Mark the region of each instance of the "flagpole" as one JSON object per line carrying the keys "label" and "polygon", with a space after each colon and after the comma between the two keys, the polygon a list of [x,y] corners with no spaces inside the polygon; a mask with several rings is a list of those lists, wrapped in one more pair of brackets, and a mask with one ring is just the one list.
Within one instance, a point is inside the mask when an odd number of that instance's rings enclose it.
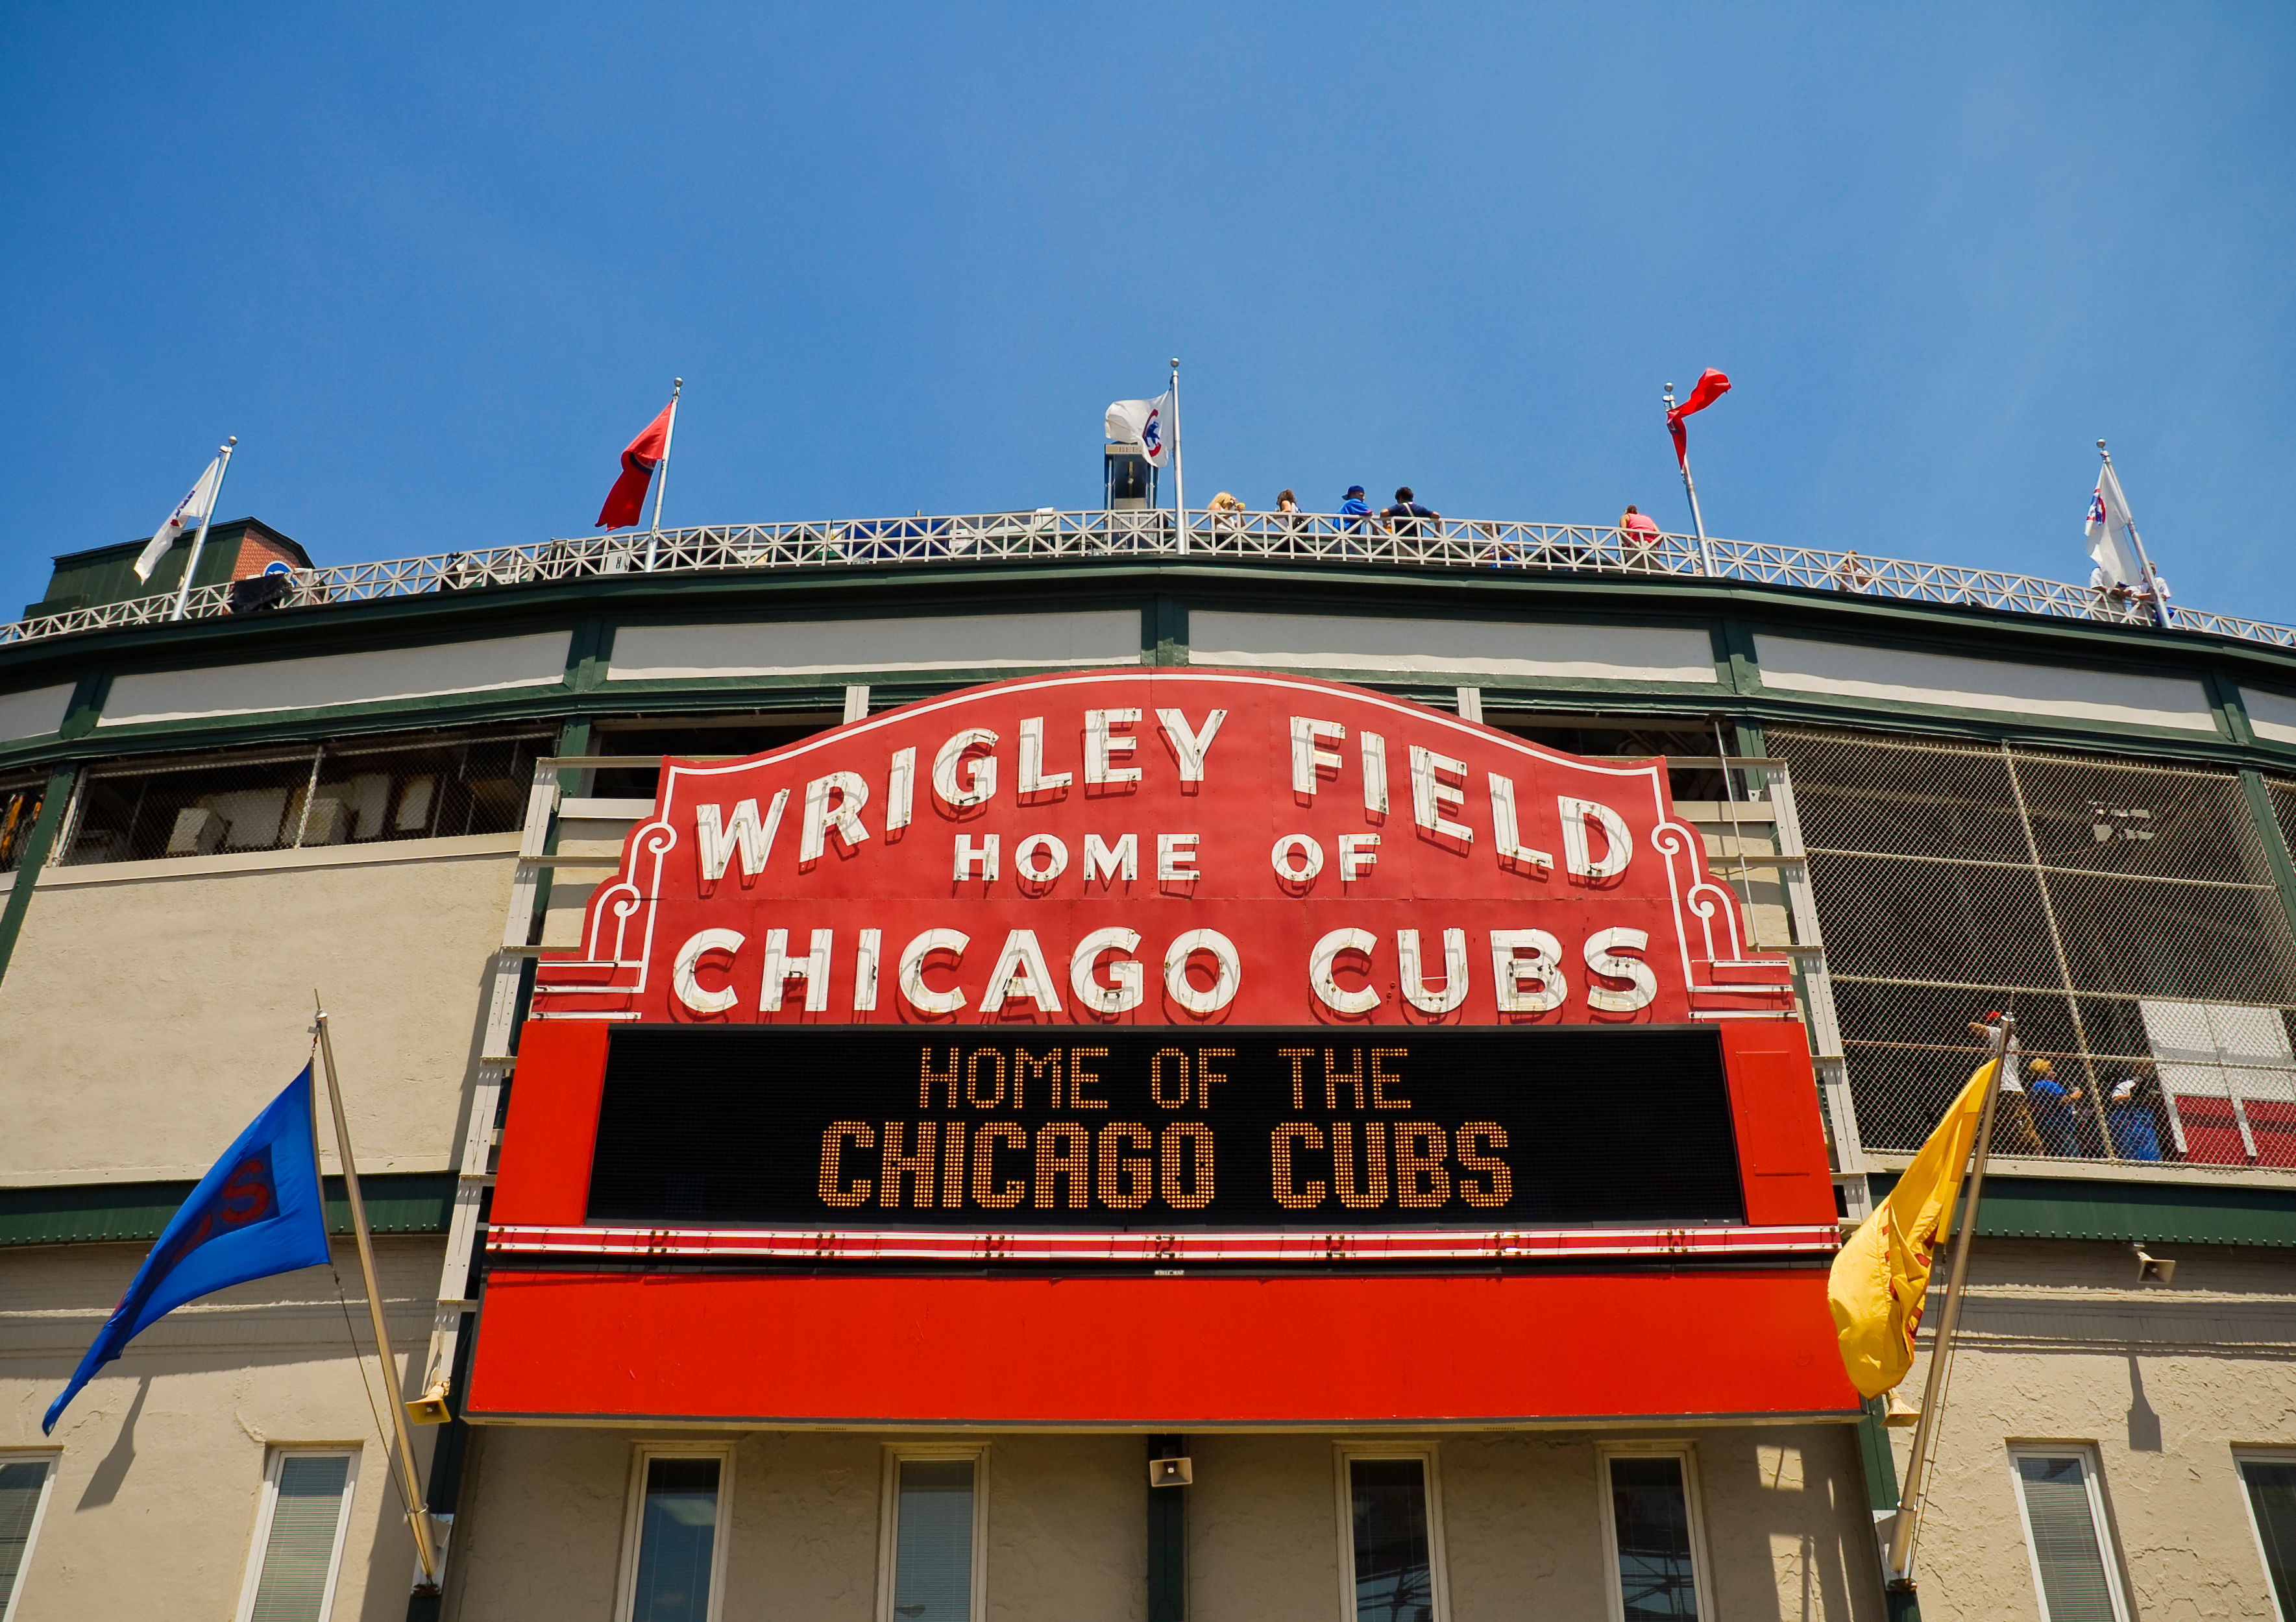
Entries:
{"label": "flagpole", "polygon": [[1911,1446],[1905,1482],[1893,1523],[1885,1573],[1891,1589],[1912,1592],[1911,1561],[1934,1447],[1978,1213],[1980,1197],[2007,1057],[2015,1026],[2014,1014],[2003,1013],[1997,1031],[1991,1057],[1992,1074],[1983,1102],[1964,1197],[1956,1208],[1955,1249],[1925,1380],[1920,1415]]}
{"label": "flagpole", "polygon": [[1172,453],[1178,525],[1178,550],[1184,553],[1190,550],[1182,455],[1179,359],[1175,357],[1170,360],[1170,391],[1172,397]]}
{"label": "flagpole", "polygon": [[189,590],[208,536],[213,512],[219,502],[221,490],[236,443],[236,437],[232,435],[219,450],[220,463],[214,489],[210,493],[179,588],[170,620],[182,620],[186,615]]}
{"label": "flagpole", "polygon": [[[2112,479],[2128,538],[2135,547],[2152,603],[2156,622],[2161,628],[2174,628],[2172,612],[2165,597],[2161,594],[2158,578],[2134,523],[2125,496],[2114,469]],[[2112,460],[2103,438],[2096,442],[2104,467],[2113,469]]]}
{"label": "flagpole", "polygon": [[651,573],[656,563],[663,501],[666,496],[667,479],[683,379],[674,378],[672,399],[669,406],[669,420],[666,429],[662,457],[657,474],[653,517],[650,532],[646,568]]}
{"label": "flagpole", "polygon": [[414,1471],[412,1440],[399,1392],[398,1370],[387,1331],[375,1271],[370,1230],[357,1176],[332,1045],[328,1017],[323,1006],[317,1006],[315,1024],[326,1079],[339,1156],[344,1177],[373,1328],[382,1367],[398,1450],[403,1488],[425,1587],[436,1587],[440,1581],[427,1506]]}
{"label": "flagpole", "polygon": [[[1701,572],[1709,575],[1715,573],[1710,546],[1703,527],[1702,514],[1687,461],[1686,440],[1678,458],[1680,471],[1693,522],[1693,529],[1698,544]],[[1669,383],[1664,387],[1663,406],[1670,422],[1675,406],[1674,385]]]}

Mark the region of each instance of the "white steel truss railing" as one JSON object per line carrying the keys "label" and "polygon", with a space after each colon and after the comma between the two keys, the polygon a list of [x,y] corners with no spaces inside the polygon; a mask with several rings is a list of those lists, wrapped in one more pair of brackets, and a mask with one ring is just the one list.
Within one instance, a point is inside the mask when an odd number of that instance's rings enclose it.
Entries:
{"label": "white steel truss railing", "polygon": [[[1644,538],[1613,527],[1496,520],[1362,519],[1324,514],[1189,512],[1184,532],[1170,511],[1037,510],[1025,512],[699,527],[560,539],[295,571],[277,607],[292,608],[620,575],[833,569],[896,564],[1054,561],[1153,557],[1700,577],[2083,620],[2147,625],[2146,605],[2084,586],[1999,570],[1866,556],[1857,552],[1664,534]],[[0,645],[169,619],[176,602],[171,592],[0,625]],[[2296,627],[2178,608],[2172,619],[2177,628],[2296,650]],[[231,613],[229,586],[209,585],[189,593],[184,618],[209,618]]]}

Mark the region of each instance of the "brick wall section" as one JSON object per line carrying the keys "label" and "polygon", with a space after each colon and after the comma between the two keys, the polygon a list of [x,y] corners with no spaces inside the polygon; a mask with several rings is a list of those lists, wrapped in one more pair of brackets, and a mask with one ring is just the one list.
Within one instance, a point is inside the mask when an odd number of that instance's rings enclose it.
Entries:
{"label": "brick wall section", "polygon": [[301,560],[287,548],[250,529],[243,534],[231,578],[234,581],[258,575],[272,561],[278,561],[291,568],[301,568]]}

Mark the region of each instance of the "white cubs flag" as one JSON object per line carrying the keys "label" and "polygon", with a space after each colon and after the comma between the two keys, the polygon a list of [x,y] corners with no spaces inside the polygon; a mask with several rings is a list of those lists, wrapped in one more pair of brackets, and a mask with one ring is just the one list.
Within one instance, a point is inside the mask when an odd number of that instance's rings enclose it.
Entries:
{"label": "white cubs flag", "polygon": [[210,518],[216,496],[220,482],[223,462],[219,456],[209,465],[188,494],[181,500],[135,561],[135,571],[139,580],[147,583],[163,555],[186,530]]}
{"label": "white cubs flag", "polygon": [[1168,464],[1169,392],[1152,400],[1116,401],[1108,406],[1104,421],[1105,435],[1111,441],[1133,441],[1141,444],[1150,464],[1161,467]]}
{"label": "white cubs flag", "polygon": [[2144,570],[2136,557],[2131,537],[2133,520],[2113,468],[2107,463],[2101,469],[2086,525],[2088,553],[2111,583],[2132,586],[2144,586]]}

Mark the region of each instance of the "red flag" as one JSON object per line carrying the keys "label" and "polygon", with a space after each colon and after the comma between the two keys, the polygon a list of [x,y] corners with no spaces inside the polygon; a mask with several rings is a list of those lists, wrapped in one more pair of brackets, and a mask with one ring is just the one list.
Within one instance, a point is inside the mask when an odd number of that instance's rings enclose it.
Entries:
{"label": "red flag", "polygon": [[675,399],[627,446],[621,457],[622,471],[608,495],[595,524],[597,528],[609,528],[635,525],[640,520],[652,478],[664,457],[676,406]]}
{"label": "red flag", "polygon": [[1686,434],[1683,419],[1707,407],[1733,387],[1727,376],[1718,370],[1709,368],[1702,373],[1688,397],[1667,413],[1667,422],[1677,452],[1678,464],[1686,464]]}

